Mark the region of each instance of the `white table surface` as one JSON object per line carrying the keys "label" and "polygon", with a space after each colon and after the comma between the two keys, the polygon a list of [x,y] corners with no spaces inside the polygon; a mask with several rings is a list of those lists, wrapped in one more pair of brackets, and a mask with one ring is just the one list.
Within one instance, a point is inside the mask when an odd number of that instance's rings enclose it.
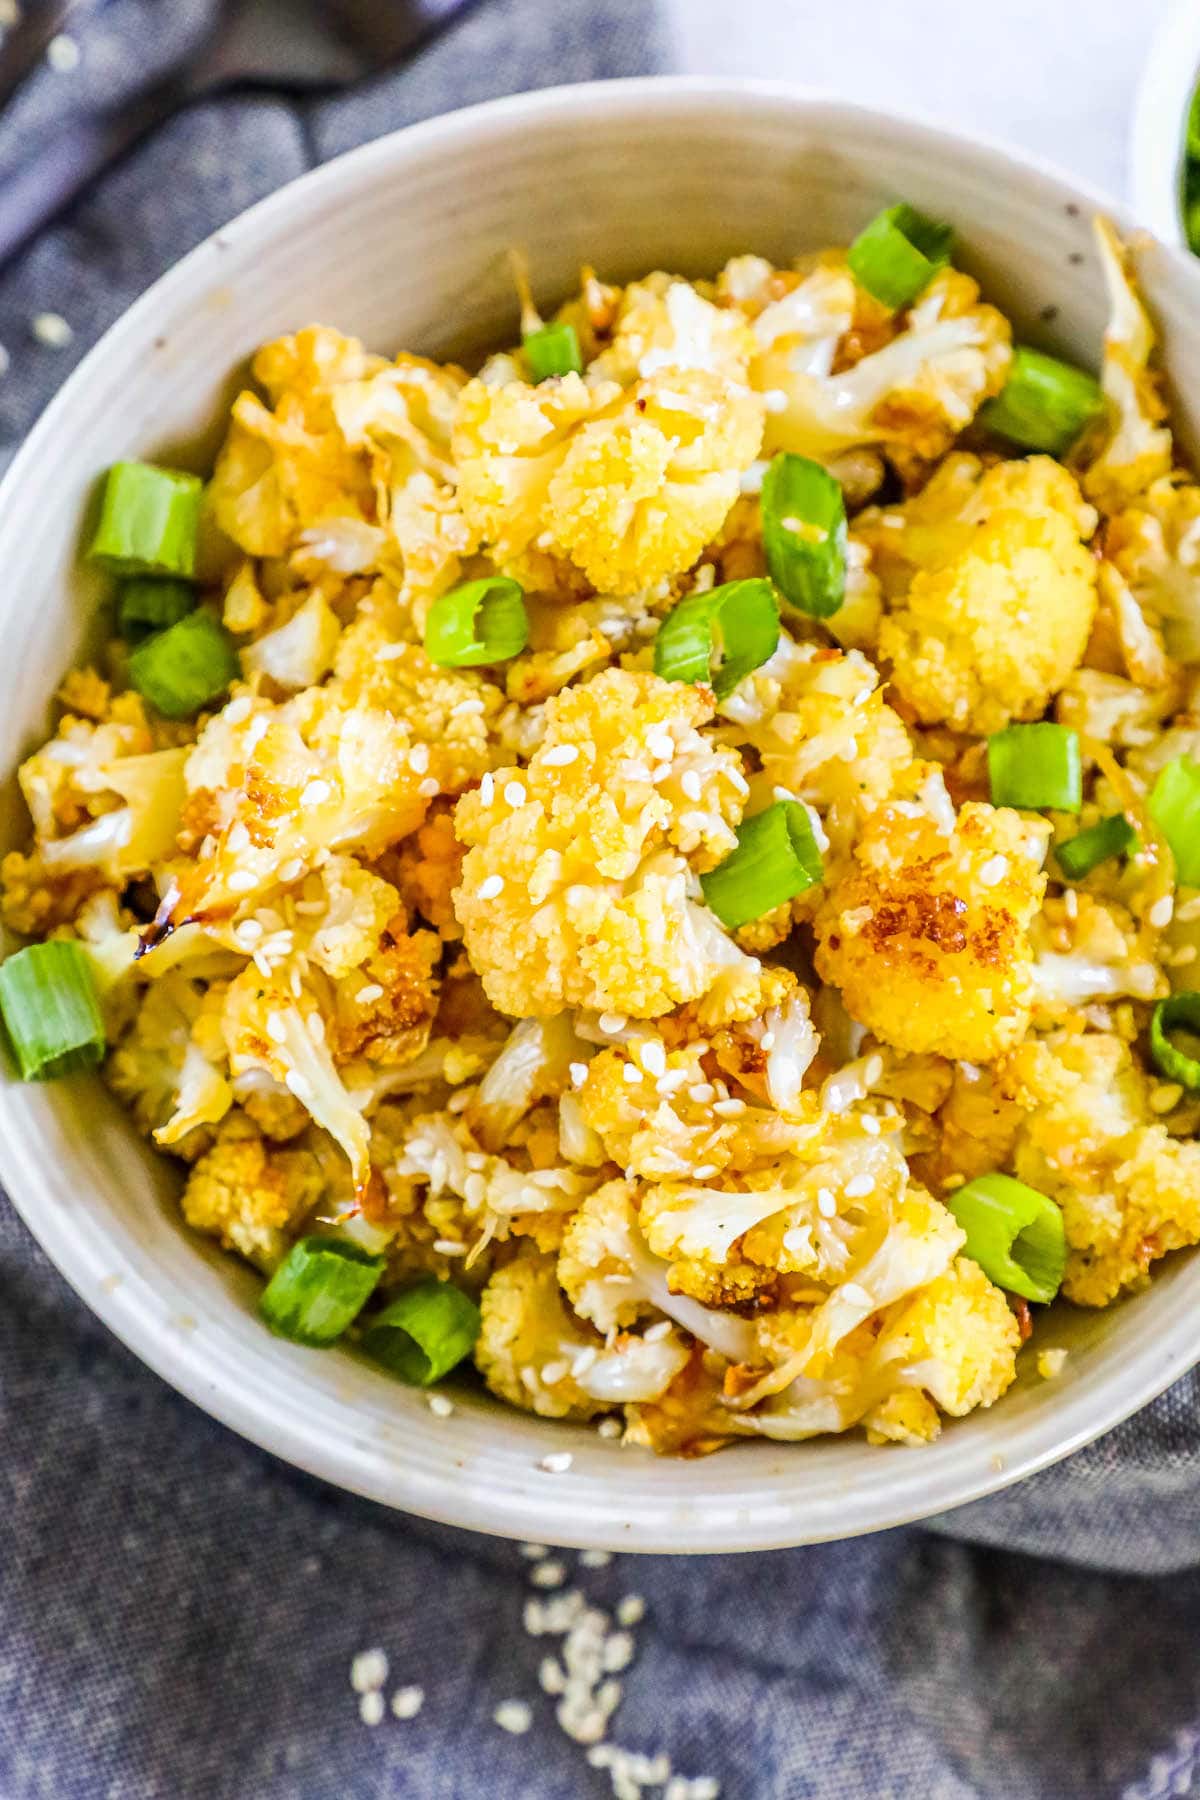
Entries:
{"label": "white table surface", "polygon": [[667,0],[675,36],[675,66],[686,72],[735,74],[793,80],[851,99],[924,115],[932,120],[1007,142],[1047,158],[1113,196],[1127,198],[1127,139],[1136,88],[1153,33],[1170,0]]}

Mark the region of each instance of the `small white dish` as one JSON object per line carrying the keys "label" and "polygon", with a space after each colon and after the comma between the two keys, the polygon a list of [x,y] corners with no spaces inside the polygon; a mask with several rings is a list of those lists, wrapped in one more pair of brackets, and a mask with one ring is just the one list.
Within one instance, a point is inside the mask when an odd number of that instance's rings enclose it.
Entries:
{"label": "small white dish", "polygon": [[1138,88],[1129,141],[1129,188],[1133,211],[1164,243],[1183,246],[1182,183],[1185,132],[1190,102],[1200,76],[1200,9],[1193,0],[1174,0],[1154,36]]}
{"label": "small white dish", "polygon": [[[615,279],[659,266],[710,273],[731,253],[754,250],[783,261],[812,246],[846,241],[879,206],[902,197],[958,228],[963,259],[1027,336],[1094,363],[1106,318],[1089,217],[1105,201],[1008,152],[929,127],[771,84],[660,78],[535,93],[497,102],[387,137],[306,176],[223,229],[170,272],[112,329],[62,388],[0,486],[0,632],[10,649],[0,668],[0,766],[9,771],[46,729],[48,697],[86,639],[97,588],[77,559],[83,523],[102,470],[126,455],[208,458],[238,366],[261,341],[317,319],[360,334],[374,347],[464,352],[513,331],[516,315],[505,252],[523,246],[543,300],[564,294],[584,259]],[[431,1415],[424,1397],[343,1352],[310,1352],[272,1337],[254,1315],[255,1278],[180,1224],[170,1165],[150,1151],[96,1081],[28,1087],[0,1081],[0,1178],[45,1249],[89,1305],[144,1361],[200,1406],[258,1444],[329,1481],[390,1505],[466,1527],[555,1543],[650,1551],[729,1551],[795,1545],[894,1525],[978,1498],[1074,1450],[1153,1397],[1200,1357],[1200,1258],[1177,1257],[1142,1295],[1105,1314],[1054,1313],[1040,1339],[1072,1349],[1062,1376],[1050,1382],[1028,1375],[995,1409],[952,1424],[926,1449],[871,1448],[857,1435],[793,1447],[747,1444],[698,1462],[656,1459],[580,1429],[551,1425],[464,1391],[451,1418]],[[1185,448],[1193,451],[1200,392],[1200,265],[1153,245],[1139,256],[1143,286],[1160,324]],[[10,781],[0,812],[0,843],[21,843],[27,826]],[[542,1459],[567,1451],[571,1467],[552,1473]]]}

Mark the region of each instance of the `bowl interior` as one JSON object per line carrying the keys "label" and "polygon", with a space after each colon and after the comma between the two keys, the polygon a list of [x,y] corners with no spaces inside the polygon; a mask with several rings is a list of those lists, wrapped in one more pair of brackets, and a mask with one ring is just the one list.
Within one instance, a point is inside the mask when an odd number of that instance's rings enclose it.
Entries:
{"label": "bowl interior", "polygon": [[[217,234],[146,296],[80,367],[34,433],[0,492],[0,626],[12,648],[0,678],[0,766],[9,771],[46,725],[48,696],[84,640],[98,593],[76,562],[81,526],[101,471],[120,456],[187,453],[201,467],[232,373],[261,341],[317,319],[357,333],[375,347],[466,355],[516,328],[506,252],[525,249],[539,298],[554,301],[586,259],[614,279],[656,267],[710,273],[731,253],[754,250],[781,261],[826,242],[845,242],[877,207],[901,196],[959,228],[963,259],[1028,338],[1094,363],[1106,313],[1090,232],[1091,198],[998,152],[865,111],[761,86],[688,81],[613,84],[504,101],[384,140],[297,183]],[[463,1395],[453,1419],[434,1419],[419,1397],[345,1354],[306,1352],[270,1337],[253,1317],[254,1278],[179,1226],[170,1169],[146,1149],[95,1082],[27,1089],[9,1080],[0,1088],[0,1176],[43,1245],[93,1309],[164,1377],[242,1433],[306,1468],[381,1501],[471,1527],[558,1542],[651,1550],[728,1550],[804,1542],[889,1525],[973,1498],[1073,1448],[1154,1394],[1196,1357],[1189,1320],[1200,1298],[1200,1264],[1181,1257],[1146,1292],[1111,1315],[1054,1314],[1040,1340],[1073,1346],[1064,1374],[1051,1384],[1027,1377],[995,1410],[949,1427],[938,1444],[918,1452],[870,1449],[856,1437],[789,1448],[748,1444],[697,1464],[663,1461]],[[1200,273],[1154,246],[1142,255],[1142,276],[1163,330],[1184,444],[1194,443],[1194,397],[1200,395]],[[5,844],[21,842],[24,819],[10,782],[0,823]],[[558,1448],[574,1452],[567,1474],[546,1474],[538,1460]],[[555,171],[556,204],[545,205],[547,169]]]}

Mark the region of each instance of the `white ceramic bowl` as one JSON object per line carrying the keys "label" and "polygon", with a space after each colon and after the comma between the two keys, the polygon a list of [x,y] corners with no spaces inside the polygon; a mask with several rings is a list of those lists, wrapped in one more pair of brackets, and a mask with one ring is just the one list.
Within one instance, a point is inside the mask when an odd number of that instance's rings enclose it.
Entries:
{"label": "white ceramic bowl", "polygon": [[1169,245],[1184,244],[1181,198],[1182,165],[1187,114],[1200,71],[1200,9],[1193,0],[1174,0],[1156,30],[1139,85],[1129,139],[1129,189],[1137,218]]}
{"label": "white ceramic bowl", "polygon": [[[584,258],[618,279],[659,265],[697,274],[751,248],[782,260],[809,246],[845,241],[882,204],[901,196],[959,228],[964,258],[1022,330],[1088,362],[1096,358],[1105,311],[1088,225],[1095,198],[1006,153],[915,124],[773,86],[702,80],[649,80],[535,93],[425,124],[373,144],[298,181],[221,231],[158,283],[91,353],[46,413],[0,489],[0,627],[11,648],[0,672],[0,765],[9,771],[45,727],[47,697],[83,642],[95,592],[76,557],[97,475],[119,456],[190,454],[202,467],[236,367],[259,342],[313,320],[332,322],[380,347],[467,351],[516,325],[505,250],[525,246],[541,298],[561,295]],[[465,1395],[452,1419],[434,1419],[420,1397],[345,1353],[313,1353],[271,1338],[254,1317],[255,1280],[231,1259],[183,1231],[173,1201],[171,1167],[148,1151],[94,1081],[46,1087],[0,1086],[0,1177],[47,1252],[97,1314],[165,1379],[246,1437],[330,1481],[388,1504],[468,1527],[557,1543],[659,1551],[721,1551],[797,1544],[893,1525],[982,1496],[1078,1447],[1149,1399],[1197,1359],[1200,1260],[1177,1259],[1144,1294],[1109,1314],[1051,1317],[1041,1340],[1073,1345],[1064,1374],[1052,1383],[1027,1378],[991,1411],[954,1424],[928,1449],[869,1448],[857,1436],[793,1447],[748,1444],[699,1462],[662,1460]],[[1162,326],[1186,444],[1200,385],[1200,266],[1156,248],[1142,257],[1144,287]],[[537,1463],[553,1449],[574,1452],[569,1472],[549,1475]],[[11,843],[26,829],[10,787],[4,824]],[[1039,313],[1058,308],[1049,336]]]}

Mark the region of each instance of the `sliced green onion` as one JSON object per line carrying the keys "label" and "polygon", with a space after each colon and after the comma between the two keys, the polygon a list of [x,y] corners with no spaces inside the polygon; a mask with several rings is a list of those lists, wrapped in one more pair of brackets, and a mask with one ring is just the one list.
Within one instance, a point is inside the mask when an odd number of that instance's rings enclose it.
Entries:
{"label": "sliced green onion", "polygon": [[1137,833],[1123,814],[1114,814],[1059,844],[1055,850],[1055,856],[1064,874],[1071,880],[1082,880],[1104,860],[1130,852],[1137,843]]}
{"label": "sliced green onion", "polygon": [[[1182,200],[1185,233],[1190,249],[1200,254],[1200,149],[1189,151],[1189,158],[1184,166]],[[1193,113],[1200,102],[1200,89],[1193,102]]]}
{"label": "sliced green onion", "polygon": [[539,383],[547,378],[582,372],[583,362],[576,329],[569,322],[551,323],[523,337],[523,347],[534,383]]}
{"label": "sliced green onion", "polygon": [[1062,811],[1079,812],[1082,802],[1082,776],[1078,734],[1075,730],[1050,722],[1014,725],[988,738],[988,764],[992,804],[1027,809],[1051,808]]}
{"label": "sliced green onion", "polygon": [[319,1235],[304,1238],[295,1243],[270,1279],[260,1298],[259,1313],[276,1334],[312,1347],[326,1347],[341,1337],[372,1293],[385,1267],[385,1259],[345,1240]]}
{"label": "sliced green onion", "polygon": [[1065,454],[1087,426],[1104,415],[1104,398],[1098,382],[1088,373],[1054,357],[1025,346],[1015,347],[1006,383],[1000,394],[984,403],[977,416],[979,425],[1017,445],[1057,456]]}
{"label": "sliced green onion", "polygon": [[198,598],[196,588],[184,580],[157,576],[135,576],[122,583],[118,600],[117,622],[120,634],[127,639],[135,639],[168,627],[195,610]]}
{"label": "sliced green onion", "polygon": [[76,940],[55,940],[30,946],[11,955],[0,966],[0,1009],[23,1081],[50,1079],[98,1066],[105,1052],[106,1034],[91,967],[86,952]]}
{"label": "sliced green onion", "polygon": [[[717,586],[708,592],[683,599],[662,622],[654,642],[654,670],[666,680],[709,683],[719,701],[727,697],[745,677],[772,657],[779,643],[779,609],[772,583],[762,578],[749,578]],[[714,670],[714,657],[720,658]]]}
{"label": "sliced green onion", "polygon": [[431,661],[442,667],[464,667],[498,663],[516,656],[527,644],[530,631],[521,585],[509,577],[493,576],[470,582],[439,597],[432,605],[425,621],[424,648]]}
{"label": "sliced green onion", "polygon": [[950,260],[954,233],[950,226],[930,220],[902,202],[877,214],[854,240],[847,254],[848,265],[860,285],[894,311],[911,303]]}
{"label": "sliced green onion", "polygon": [[1148,802],[1149,814],[1163,833],[1174,857],[1178,883],[1190,887],[1200,886],[1200,765],[1191,756],[1183,755],[1166,764],[1160,772]]}
{"label": "sliced green onion", "polygon": [[1180,992],[1159,1002],[1154,1008],[1150,1028],[1150,1051],[1155,1064],[1164,1075],[1191,1091],[1200,1091],[1200,1060],[1186,1053],[1171,1040],[1170,1032],[1182,1029],[1191,1036],[1200,1038],[1200,993],[1188,990]]}
{"label": "sliced green onion", "polygon": [[131,460],[113,465],[106,477],[98,526],[88,556],[120,574],[164,574],[191,577],[194,573],[203,484],[198,476]]}
{"label": "sliced green onion", "polygon": [[1200,160],[1200,87],[1197,87],[1192,96],[1188,112],[1185,143],[1186,155],[1192,159]]}
{"label": "sliced green onion", "polygon": [[222,695],[241,670],[236,650],[227,631],[207,613],[197,610],[139,644],[128,657],[128,675],[131,685],[164,716],[176,719],[192,716],[209,702]]}
{"label": "sliced green onion", "polygon": [[427,1386],[443,1377],[469,1354],[480,1332],[480,1312],[475,1302],[453,1284],[431,1277],[402,1293],[368,1323],[362,1337],[363,1350],[409,1384]]}
{"label": "sliced green onion", "polygon": [[844,599],[847,532],[844,498],[837,480],[821,465],[795,453],[781,452],[774,457],[764,477],[761,494],[762,535],[769,573],[788,603],[810,616],[822,618],[836,614]]}
{"label": "sliced green onion", "polygon": [[823,864],[806,807],[795,801],[781,801],[743,821],[737,830],[738,845],[717,867],[700,877],[705,902],[727,928],[733,931],[769,912],[822,880]]}
{"label": "sliced green onion", "polygon": [[969,1182],[946,1199],[947,1206],[967,1235],[964,1251],[997,1286],[1031,1301],[1048,1304],[1059,1290],[1065,1268],[1067,1251],[1062,1212],[1046,1195],[1001,1173],[988,1173]]}

